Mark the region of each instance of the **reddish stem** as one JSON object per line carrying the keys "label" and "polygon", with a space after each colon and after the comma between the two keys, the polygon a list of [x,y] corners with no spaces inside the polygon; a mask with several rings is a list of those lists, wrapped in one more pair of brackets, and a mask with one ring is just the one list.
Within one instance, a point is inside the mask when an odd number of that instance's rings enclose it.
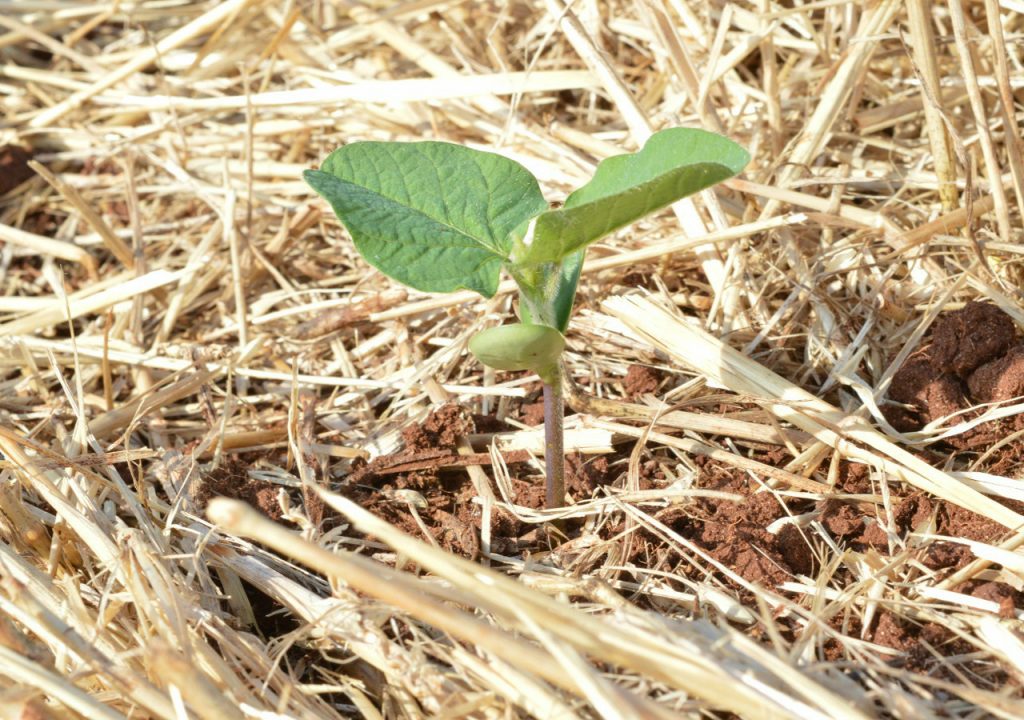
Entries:
{"label": "reddish stem", "polygon": [[546,508],[563,508],[565,501],[565,472],[563,428],[564,424],[564,403],[560,378],[556,375],[555,384],[543,383],[545,427]]}

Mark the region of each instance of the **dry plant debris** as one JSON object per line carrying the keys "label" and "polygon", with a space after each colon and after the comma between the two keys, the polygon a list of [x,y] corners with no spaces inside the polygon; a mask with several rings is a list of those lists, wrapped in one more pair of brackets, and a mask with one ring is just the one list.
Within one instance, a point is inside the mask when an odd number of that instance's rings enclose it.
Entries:
{"label": "dry plant debris", "polygon": [[[0,0],[0,716],[13,718],[490,717],[1024,718],[1024,491],[1024,374],[1022,93],[1024,16],[1014,0],[790,3],[674,0],[480,3],[281,0]],[[535,381],[482,368],[465,353],[469,336],[514,314],[513,284],[504,282],[493,300],[408,293],[369,269],[299,177],[331,148],[350,140],[446,140],[503,153],[530,168],[552,197],[586,180],[604,156],[637,149],[655,128],[701,126],[740,141],[755,158],[744,175],[597,245],[588,257],[566,357],[570,507],[544,511]]]}

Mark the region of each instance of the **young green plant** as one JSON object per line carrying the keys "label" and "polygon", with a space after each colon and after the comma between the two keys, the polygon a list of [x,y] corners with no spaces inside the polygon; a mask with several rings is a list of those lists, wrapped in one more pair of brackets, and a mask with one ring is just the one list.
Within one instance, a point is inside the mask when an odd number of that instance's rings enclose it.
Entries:
{"label": "young green plant", "polygon": [[326,158],[319,170],[306,170],[303,178],[331,205],[365,260],[385,274],[422,292],[449,292],[467,288],[490,298],[496,293],[503,268],[520,287],[519,322],[482,331],[470,340],[469,349],[483,364],[501,370],[535,371],[543,383],[545,416],[546,504],[550,509],[565,504],[563,416],[560,358],[587,245],[667,205],[738,174],[750,160],[747,151],[729,139],[697,129],[673,128],[654,133],[639,152],[611,157],[600,163],[592,179],[569,196],[561,208],[552,209],[542,196],[537,180],[521,165],[503,156],[443,142],[355,142],[337,149]]}

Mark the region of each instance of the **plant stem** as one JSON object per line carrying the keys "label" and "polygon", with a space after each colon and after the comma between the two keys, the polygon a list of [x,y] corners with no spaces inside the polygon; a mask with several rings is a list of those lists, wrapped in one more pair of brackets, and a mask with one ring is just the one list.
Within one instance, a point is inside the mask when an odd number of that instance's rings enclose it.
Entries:
{"label": "plant stem", "polygon": [[545,432],[546,507],[550,509],[563,507],[565,500],[565,470],[563,429],[564,425],[564,403],[561,378],[557,372],[553,374],[551,383],[543,382]]}

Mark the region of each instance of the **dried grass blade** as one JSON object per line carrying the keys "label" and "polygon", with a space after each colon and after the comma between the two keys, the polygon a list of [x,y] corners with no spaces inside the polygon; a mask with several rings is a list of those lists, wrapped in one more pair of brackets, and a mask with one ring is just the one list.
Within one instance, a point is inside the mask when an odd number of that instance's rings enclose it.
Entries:
{"label": "dried grass blade", "polygon": [[[407,535],[341,496],[321,490],[321,495],[330,506],[350,519],[357,528],[383,540],[400,552],[472,596],[480,606],[496,614],[513,620],[524,613],[547,631],[576,647],[580,651],[609,663],[630,668],[678,688],[715,706],[741,713],[763,713],[765,717],[793,717],[792,711],[761,693],[755,683],[747,684],[743,681],[744,672],[759,674],[759,669],[753,666],[742,669],[726,666],[711,645],[703,646],[696,631],[692,637],[677,631],[674,644],[665,644],[662,638],[636,627],[626,628],[579,612],[491,570],[431,547]],[[679,624],[676,628],[681,631],[687,625]]]}
{"label": "dried grass blade", "polygon": [[[171,271],[158,269],[114,287],[93,294],[83,293],[77,297],[69,296],[69,304],[38,311],[29,315],[0,325],[0,337],[14,335],[34,333],[65,321],[71,320],[107,309],[123,301],[151,292],[181,279],[183,271]],[[70,316],[66,310],[70,307]]]}
{"label": "dried grass blade", "polygon": [[73,244],[39,235],[6,225],[0,223],[0,241],[32,250],[41,255],[47,255],[82,264],[91,277],[96,277],[98,268],[97,262],[88,251]]}
{"label": "dried grass blade", "polygon": [[549,655],[503,631],[474,618],[472,614],[449,606],[425,595],[423,584],[408,573],[395,572],[382,579],[379,565],[358,555],[330,553],[260,516],[245,503],[216,497],[210,504],[207,511],[211,521],[231,532],[248,537],[257,537],[265,544],[331,577],[341,579],[355,589],[377,598],[458,638],[494,654],[516,667],[527,668],[554,685],[575,693],[581,692],[563,673]]}
{"label": "dried grass blade", "polygon": [[139,52],[130,61],[91,84],[88,88],[77,92],[53,106],[39,113],[29,123],[29,127],[42,128],[53,124],[104,90],[113,86],[147,67],[164,55],[213,28],[254,0],[228,0],[217,4],[205,13],[169,35],[153,46]]}
{"label": "dried grass blade", "polygon": [[65,677],[30,660],[21,656],[8,648],[0,645],[0,674],[8,677],[22,687],[33,687],[39,689],[47,697],[57,701],[78,713],[83,717],[99,720],[126,720],[126,716],[111,709],[68,681]]}

